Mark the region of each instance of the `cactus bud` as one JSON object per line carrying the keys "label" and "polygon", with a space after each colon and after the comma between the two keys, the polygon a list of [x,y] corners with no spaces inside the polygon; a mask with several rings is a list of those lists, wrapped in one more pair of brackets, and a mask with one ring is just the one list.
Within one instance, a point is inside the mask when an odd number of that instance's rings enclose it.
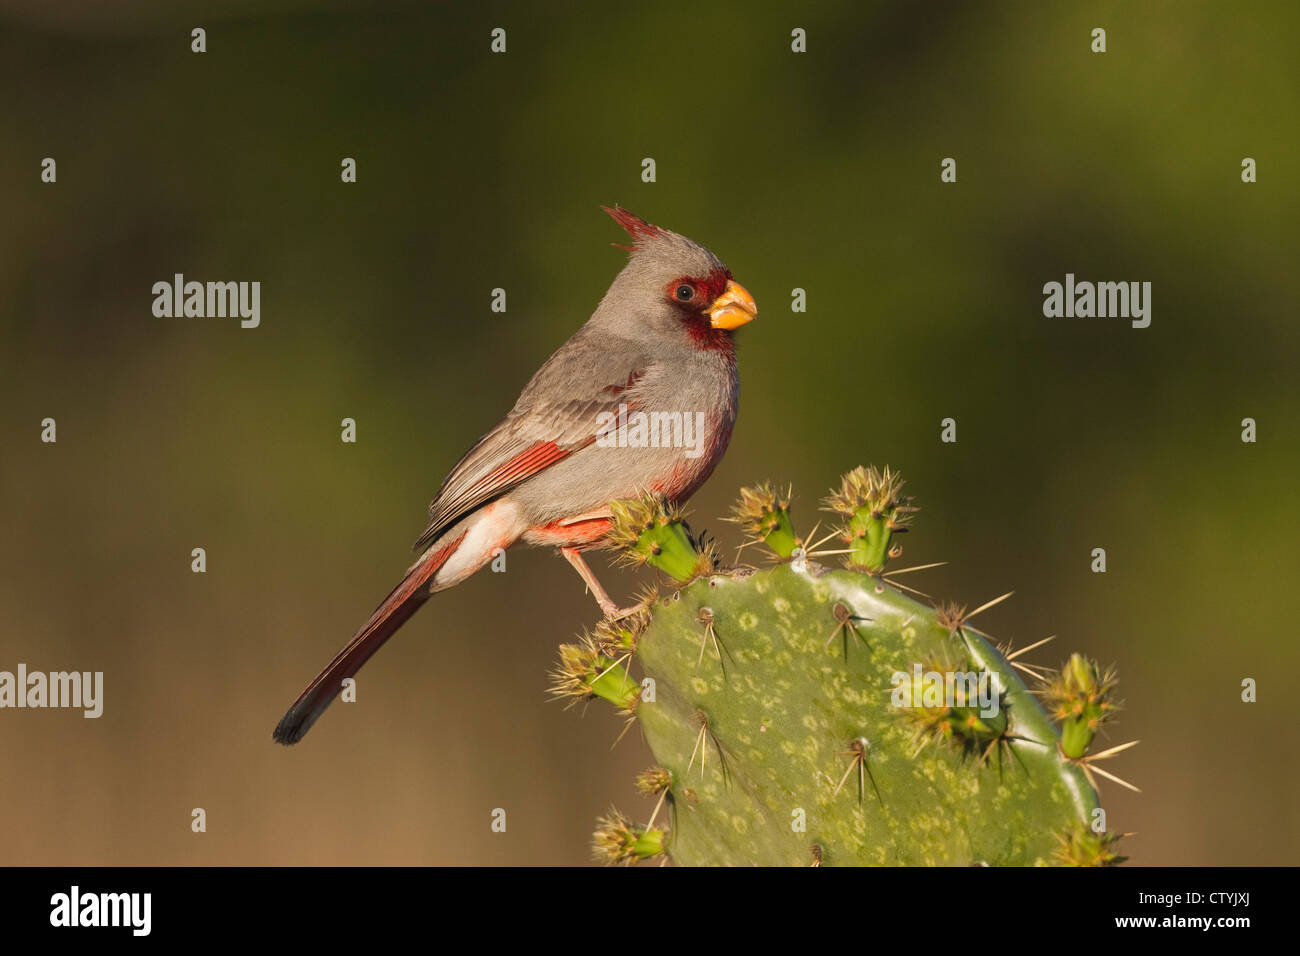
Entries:
{"label": "cactus bud", "polygon": [[1081,822],[1063,834],[1057,834],[1057,839],[1060,845],[1056,853],[1056,860],[1064,865],[1082,867],[1097,867],[1114,866],[1125,861],[1127,857],[1117,854],[1115,848],[1122,835],[1107,833],[1097,834]]}
{"label": "cactus bud", "polygon": [[596,858],[610,864],[630,865],[663,853],[665,848],[665,835],[663,830],[656,828],[639,828],[632,826],[622,814],[612,809],[609,814],[599,820],[593,835],[593,853]]}
{"label": "cactus bud", "polygon": [[613,524],[608,537],[621,550],[626,563],[649,564],[681,583],[686,583],[705,570],[706,555],[699,553],[686,528],[680,510],[669,507],[661,497],[644,493],[640,498],[619,500],[612,503]]}
{"label": "cactus bud", "polygon": [[757,540],[761,541],[780,558],[790,558],[801,543],[794,531],[789,510],[791,492],[788,488],[784,495],[777,495],[770,483],[765,482],[756,486],[742,488],[732,513],[726,520],[741,526]]}
{"label": "cactus bud", "polygon": [[839,514],[847,520],[840,526],[840,533],[850,552],[845,564],[851,568],[879,575],[890,558],[897,556],[898,548],[890,544],[893,536],[907,531],[909,522],[918,508],[911,506],[912,497],[900,493],[905,483],[899,474],[886,467],[882,472],[876,468],[859,466],[842,477],[840,489],[833,491],[824,501],[825,509]]}
{"label": "cactus bud", "polygon": [[1070,759],[1080,759],[1086,754],[1100,726],[1112,717],[1118,706],[1111,698],[1117,681],[1113,672],[1101,673],[1097,663],[1076,652],[1049,682],[1045,694],[1052,717],[1061,724],[1061,750]]}
{"label": "cactus bud", "polygon": [[594,638],[585,635],[580,643],[560,645],[560,662],[552,673],[551,692],[553,696],[583,700],[599,697],[609,701],[627,714],[634,712],[640,692],[639,687],[622,664],[602,653]]}

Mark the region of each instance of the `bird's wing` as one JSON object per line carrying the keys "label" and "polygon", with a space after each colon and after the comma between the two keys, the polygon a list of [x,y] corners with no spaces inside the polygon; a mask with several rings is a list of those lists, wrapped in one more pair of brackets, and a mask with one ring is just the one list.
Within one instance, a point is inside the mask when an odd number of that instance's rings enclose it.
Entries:
{"label": "bird's wing", "polygon": [[446,530],[473,511],[493,501],[536,474],[595,443],[600,427],[598,417],[603,411],[617,416],[621,403],[635,410],[637,388],[654,370],[650,358],[626,342],[594,341],[592,337],[575,336],[536,373],[507,417],[479,440],[451,471],[429,507],[430,521],[413,550],[424,550]]}

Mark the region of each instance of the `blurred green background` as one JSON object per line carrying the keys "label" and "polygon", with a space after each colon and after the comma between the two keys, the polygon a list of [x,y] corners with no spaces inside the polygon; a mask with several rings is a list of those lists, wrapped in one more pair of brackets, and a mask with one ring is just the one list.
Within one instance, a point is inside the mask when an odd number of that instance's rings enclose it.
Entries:
{"label": "blurred green background", "polygon": [[[31,864],[545,864],[586,862],[592,821],[611,804],[646,815],[630,781],[652,758],[605,706],[567,713],[544,694],[556,646],[595,620],[596,607],[564,562],[541,550],[511,553],[508,574],[483,573],[436,599],[360,674],[358,705],[335,705],[300,747],[272,745],[274,722],[403,572],[427,502],[458,456],[508,409],[528,376],[588,315],[625,258],[599,203],[616,203],[711,246],[759,301],[760,319],[741,333],[742,411],[729,454],[692,505],[695,519],[734,545],[737,532],[719,521],[739,484],[766,477],[793,482],[804,527],[836,476],[861,461],[901,467],[922,508],[904,562],[951,561],[910,583],[970,606],[1017,591],[979,623],[1018,645],[1060,634],[1031,660],[1056,665],[1074,648],[1119,665],[1125,708],[1109,742],[1142,741],[1110,766],[1144,790],[1103,789],[1110,825],[1138,864],[1295,864],[1300,776],[1288,687],[1300,664],[1287,597],[1296,576],[1297,138],[1299,8],[1293,3],[876,3],[475,5],[284,3],[59,5],[9,0],[0,7],[0,668],[104,670],[105,715],[95,722],[70,711],[0,711],[0,862]],[[179,271],[192,279],[261,281],[262,327],[243,331],[233,319],[154,319],[151,286]],[[1153,282],[1153,324],[1042,317],[1042,286],[1065,276]],[[597,565],[617,598],[647,579]],[[488,53],[494,26],[508,29],[508,54]],[[342,157],[358,159],[358,184],[339,182]],[[958,420],[958,444],[939,442],[940,419]],[[941,158],[957,159],[958,183],[940,184]],[[208,573],[190,573],[191,548],[207,548]],[[39,182],[44,156],[58,160],[58,184]],[[1259,183],[1239,181],[1244,156],[1259,161]],[[358,444],[338,440],[343,417],[358,420]],[[1109,572],[1090,573],[1092,548],[1107,548]],[[1240,702],[1242,678],[1259,680],[1259,702]],[[207,54],[189,52],[193,26],[207,29]],[[1107,29],[1108,53],[1090,53],[1090,30]],[[58,444],[39,442],[44,417],[58,420]],[[790,52],[791,28],[807,29],[808,53]],[[206,808],[208,832],[190,833],[191,808]],[[1245,416],[1259,421],[1259,443],[1240,442]],[[792,288],[807,289],[808,313],[790,312]],[[508,313],[488,310],[496,286],[508,289]],[[658,182],[640,182],[645,156],[657,159]],[[508,810],[507,833],[490,832],[495,807]]]}

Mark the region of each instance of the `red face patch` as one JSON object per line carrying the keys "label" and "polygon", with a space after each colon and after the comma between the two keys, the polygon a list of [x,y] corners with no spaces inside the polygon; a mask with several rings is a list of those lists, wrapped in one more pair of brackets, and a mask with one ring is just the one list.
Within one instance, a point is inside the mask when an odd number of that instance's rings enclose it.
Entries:
{"label": "red face patch", "polygon": [[704,277],[688,276],[681,276],[666,285],[665,290],[668,299],[679,307],[698,312],[705,310],[725,291],[727,284],[732,278],[728,270],[715,269]]}
{"label": "red face patch", "polygon": [[676,307],[694,342],[702,348],[727,349],[732,348],[730,335],[724,330],[713,328],[707,311],[714,301],[723,294],[732,276],[728,270],[718,268],[703,276],[682,276],[667,284],[664,289],[665,298]]}

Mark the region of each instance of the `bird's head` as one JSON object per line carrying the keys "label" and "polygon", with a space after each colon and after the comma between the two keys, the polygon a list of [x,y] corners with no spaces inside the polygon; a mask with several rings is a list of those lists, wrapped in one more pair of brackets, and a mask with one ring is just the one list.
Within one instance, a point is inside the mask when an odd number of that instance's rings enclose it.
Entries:
{"label": "bird's head", "polygon": [[748,291],[734,280],[728,267],[708,249],[685,237],[642,220],[625,209],[602,207],[631,237],[632,245],[619,246],[630,251],[629,262],[613,283],[596,314],[619,326],[620,333],[631,335],[638,331],[679,341],[686,340],[701,348],[731,348],[731,333],[757,316],[757,306]]}

